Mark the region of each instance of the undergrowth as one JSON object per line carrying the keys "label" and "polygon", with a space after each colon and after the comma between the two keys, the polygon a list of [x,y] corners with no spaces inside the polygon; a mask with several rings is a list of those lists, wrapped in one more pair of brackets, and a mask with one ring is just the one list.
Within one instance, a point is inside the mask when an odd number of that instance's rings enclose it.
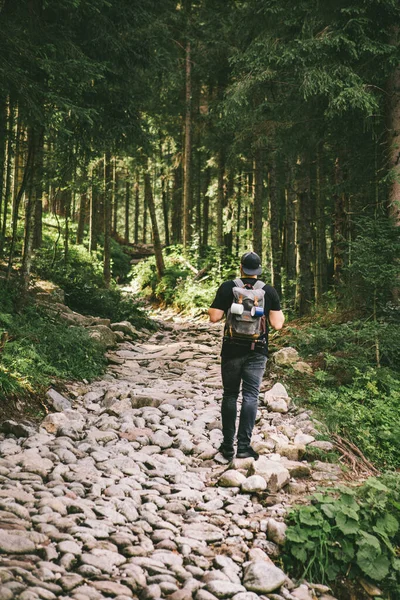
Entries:
{"label": "undergrowth", "polygon": [[284,550],[284,560],[286,568],[295,576],[312,582],[327,583],[334,586],[339,577],[354,579],[362,576],[374,581],[394,600],[398,600],[400,585],[400,475],[392,473],[379,478],[371,478],[358,488],[340,487],[321,491],[311,496],[311,505],[296,507],[290,512]]}
{"label": "undergrowth", "polygon": [[[224,257],[223,253],[217,248],[210,248],[200,256],[195,247],[187,251],[184,259],[183,247],[178,245],[167,248],[164,255],[165,265],[165,272],[161,280],[157,281],[155,265],[155,258],[151,257],[141,262],[132,269],[133,281],[142,294],[157,300],[166,306],[170,306],[182,312],[189,312],[194,309],[206,310],[212,302],[218,287],[224,280],[236,277],[238,273],[238,260],[233,257]],[[199,272],[204,269],[203,275],[197,275],[189,265]]]}
{"label": "undergrowth", "polygon": [[[90,254],[84,246],[71,244],[66,261],[62,249],[54,246],[54,238],[48,237],[41,249],[36,252],[33,266],[35,273],[44,279],[49,280],[60,286],[65,292],[66,304],[72,309],[80,313],[109,319],[114,322],[124,320],[128,320],[138,327],[145,327],[149,329],[154,329],[152,322],[147,318],[137,301],[123,294],[114,281],[109,289],[104,288],[103,273],[103,268],[100,256]],[[124,267],[120,279],[125,280],[127,275],[126,260],[129,268],[129,259],[125,256],[117,243],[113,241],[112,245],[114,258],[118,257],[120,268],[122,262]]]}
{"label": "undergrowth", "polygon": [[70,326],[47,315],[39,306],[27,305],[22,314],[14,311],[15,291],[2,283],[0,291],[0,336],[7,332],[7,340],[3,342],[0,355],[0,399],[14,397],[25,398],[31,395],[40,394],[50,385],[62,380],[73,380],[92,379],[100,375],[105,369],[104,349],[99,343],[91,339],[84,328]]}
{"label": "undergrowth", "polygon": [[[356,319],[342,323],[330,322],[326,314],[323,321],[317,315],[314,323],[291,322],[287,328],[283,338],[285,345],[292,345],[298,349],[302,357],[309,361],[314,367],[314,375],[307,377],[293,372],[288,375],[289,384],[293,393],[300,397],[300,402],[314,408],[328,426],[329,430],[349,439],[381,470],[398,468],[400,460],[400,327],[397,321],[389,316],[374,323],[367,319]],[[380,363],[376,364],[378,347]]]}

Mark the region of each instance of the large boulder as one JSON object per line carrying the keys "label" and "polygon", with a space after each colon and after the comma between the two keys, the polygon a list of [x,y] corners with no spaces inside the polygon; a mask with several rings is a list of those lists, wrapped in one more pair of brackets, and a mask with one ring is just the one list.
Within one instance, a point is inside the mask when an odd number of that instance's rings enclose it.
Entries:
{"label": "large boulder", "polygon": [[281,587],[286,582],[286,576],[284,572],[276,566],[265,561],[255,561],[250,563],[245,567],[243,583],[247,590],[262,594],[273,592]]}
{"label": "large boulder", "polygon": [[253,462],[250,468],[249,474],[254,475],[258,475],[264,478],[267,483],[267,490],[275,493],[289,483],[290,479],[290,475],[288,470],[278,461],[269,460],[267,457],[261,456],[258,460]]}
{"label": "large boulder", "polygon": [[114,332],[118,331],[135,338],[139,336],[139,333],[135,327],[128,321],[121,321],[123,322],[113,323],[111,324],[111,328]]}
{"label": "large boulder", "polygon": [[219,485],[225,487],[240,487],[246,480],[246,476],[236,470],[231,469],[224,472],[219,480]]}
{"label": "large boulder", "polygon": [[265,392],[264,397],[264,403],[270,411],[279,413],[284,414],[288,412],[289,408],[290,399],[287,392],[285,387],[280,383],[276,383],[271,389]]}
{"label": "large boulder", "polygon": [[290,366],[298,362],[300,358],[298,353],[296,349],[292,347],[287,347],[280,350],[274,353],[273,358],[276,365],[281,366]]}
{"label": "large boulder", "polygon": [[65,410],[71,409],[71,403],[69,400],[52,388],[50,388],[46,394],[46,398],[49,403],[56,411],[61,412]]}
{"label": "large boulder", "polygon": [[90,338],[97,340],[100,344],[106,348],[110,348],[116,345],[117,338],[114,332],[108,327],[104,325],[94,325],[96,326],[91,326],[87,328]]}

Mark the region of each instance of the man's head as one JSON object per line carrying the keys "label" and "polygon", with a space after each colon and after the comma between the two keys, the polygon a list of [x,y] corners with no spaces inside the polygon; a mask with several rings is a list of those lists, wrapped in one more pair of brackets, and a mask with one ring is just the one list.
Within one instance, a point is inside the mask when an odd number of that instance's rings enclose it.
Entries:
{"label": "man's head", "polygon": [[257,276],[262,273],[261,260],[257,254],[253,252],[246,252],[241,258],[241,270],[243,274],[250,276]]}

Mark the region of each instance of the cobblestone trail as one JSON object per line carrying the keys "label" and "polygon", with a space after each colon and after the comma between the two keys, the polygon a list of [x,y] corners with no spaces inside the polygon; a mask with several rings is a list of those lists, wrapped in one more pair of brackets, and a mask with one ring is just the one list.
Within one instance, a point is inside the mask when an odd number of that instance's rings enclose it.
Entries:
{"label": "cobblestone trail", "polygon": [[220,419],[221,382],[219,368],[220,326],[188,323],[165,323],[163,328],[143,343],[123,340],[109,357],[111,364],[103,380],[89,385],[73,385],[70,390],[71,405],[61,398],[60,412],[48,414],[38,430],[11,422],[4,423],[0,443],[0,600],[99,600],[103,598],[130,599],[212,600],[216,598],[290,600],[332,599],[326,586],[296,585],[270,560],[276,558],[285,536],[284,516],[291,504],[322,481],[335,481],[339,468],[332,464],[299,462],[308,444],[329,450],[328,442],[315,442],[316,431],[308,413],[292,406],[283,386],[264,381],[253,442],[262,455],[256,463],[253,459],[234,460],[230,466],[217,451],[222,439]]}

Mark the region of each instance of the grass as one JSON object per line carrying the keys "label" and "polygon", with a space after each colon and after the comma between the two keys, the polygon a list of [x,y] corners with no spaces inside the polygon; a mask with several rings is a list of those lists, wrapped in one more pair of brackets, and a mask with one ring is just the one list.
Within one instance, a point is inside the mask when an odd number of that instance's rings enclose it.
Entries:
{"label": "grass", "polygon": [[9,286],[3,285],[0,291],[0,336],[6,334],[7,340],[3,342],[0,355],[0,400],[4,406],[8,402],[42,396],[49,385],[56,385],[69,380],[90,380],[102,374],[105,367],[104,348],[89,337],[88,332],[83,328],[70,326],[49,316],[39,307],[32,304],[27,306],[19,313],[15,312],[14,305],[16,294]]}

